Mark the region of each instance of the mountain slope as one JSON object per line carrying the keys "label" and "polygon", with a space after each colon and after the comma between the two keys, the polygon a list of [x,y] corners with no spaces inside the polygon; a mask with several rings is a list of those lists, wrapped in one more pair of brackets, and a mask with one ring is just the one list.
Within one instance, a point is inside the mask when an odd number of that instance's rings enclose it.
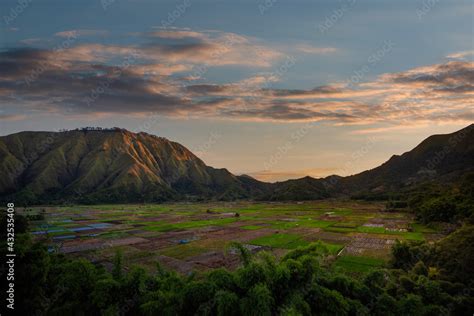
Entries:
{"label": "mountain slope", "polygon": [[27,193],[38,197],[42,200],[87,197],[93,200],[157,200],[195,196],[200,198],[221,197],[241,198],[249,196],[240,180],[225,169],[215,169],[207,166],[197,157],[183,146],[169,140],[144,133],[132,133],[125,130],[116,129],[112,130],[79,130],[55,133],[51,132],[24,132],[6,136],[0,138],[0,170],[5,176],[0,181],[0,191],[2,195],[17,193]]}
{"label": "mountain slope", "polygon": [[363,190],[368,191],[387,191],[416,184],[425,181],[434,180],[451,181],[466,173],[474,170],[474,124],[471,125],[454,133],[442,135],[434,135],[427,138],[412,150],[399,156],[392,156],[387,162],[376,168],[351,176],[342,178],[335,187],[336,191],[347,193],[359,191]]}
{"label": "mountain slope", "polygon": [[[395,155],[380,166],[352,176],[342,177],[333,175],[323,179],[316,179],[308,177],[276,183],[276,187],[285,192],[282,196],[277,188],[271,195],[273,199],[307,199],[307,197],[322,198],[329,196],[367,195],[378,194],[382,196],[386,193],[397,191],[403,188],[409,188],[421,183],[433,181],[443,183],[456,181],[463,175],[474,171],[474,124],[455,132],[450,134],[430,136],[412,150],[399,156]],[[283,188],[290,187],[290,191]]]}
{"label": "mountain slope", "polygon": [[309,200],[322,199],[330,197],[328,189],[321,180],[307,176],[303,178],[274,183],[270,192],[259,197],[260,200],[277,201],[302,200]]}

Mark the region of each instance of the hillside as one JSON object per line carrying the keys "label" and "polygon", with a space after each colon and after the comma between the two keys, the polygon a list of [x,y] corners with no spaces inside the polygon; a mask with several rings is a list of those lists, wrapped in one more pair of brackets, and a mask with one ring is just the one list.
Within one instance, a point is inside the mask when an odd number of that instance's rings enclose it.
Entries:
{"label": "hillside", "polygon": [[28,199],[37,199],[46,201],[70,199],[82,201],[124,201],[182,199],[191,197],[204,198],[240,198],[248,196],[243,184],[233,175],[225,169],[216,169],[206,166],[204,162],[183,146],[169,140],[144,133],[134,133],[120,129],[113,130],[79,130],[63,132],[23,132],[6,136],[0,138],[0,171],[5,176],[0,179],[0,191],[2,195],[16,194]]}
{"label": "hillside", "polygon": [[378,167],[352,176],[341,178],[339,182],[335,187],[337,191],[345,193],[353,193],[358,191],[381,192],[396,190],[401,188],[418,184],[425,181],[436,180],[440,180],[450,182],[471,171],[474,171],[474,124],[471,125],[454,133],[442,135],[434,135],[427,138],[412,150],[401,155],[394,155],[386,162]]}
{"label": "hillside", "polygon": [[275,201],[307,200],[322,199],[332,197],[323,181],[307,176],[299,179],[289,180],[272,184],[272,191],[258,198],[262,200]]}
{"label": "hillside", "polygon": [[375,196],[384,197],[388,193],[397,192],[401,189],[409,189],[423,183],[436,182],[446,183],[458,181],[463,175],[474,171],[474,123],[452,134],[430,136],[412,150],[400,155],[395,155],[378,167],[351,176],[343,177],[335,175],[322,179],[316,179],[308,177],[276,183],[271,195],[267,195],[269,200],[293,200],[317,198],[324,198],[330,196]]}

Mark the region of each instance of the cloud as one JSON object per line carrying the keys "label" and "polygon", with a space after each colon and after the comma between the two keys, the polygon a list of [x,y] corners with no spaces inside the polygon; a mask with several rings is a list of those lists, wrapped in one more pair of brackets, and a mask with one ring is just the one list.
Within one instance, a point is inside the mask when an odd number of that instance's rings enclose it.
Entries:
{"label": "cloud", "polygon": [[156,63],[151,63],[149,64],[141,64],[135,65],[129,69],[139,75],[146,76],[169,76],[178,73],[186,72],[192,70],[192,66],[184,64]]}
{"label": "cloud", "polygon": [[201,64],[214,66],[233,65],[239,65],[257,67],[269,67],[276,61],[283,57],[283,54],[275,50],[260,44],[254,39],[233,33],[220,32],[214,31],[204,31],[200,32],[187,30],[173,29],[166,29],[145,34],[149,37],[150,41],[142,47],[143,53],[147,55],[150,59],[154,59],[154,55],[175,63],[182,63]]}
{"label": "cloud", "polygon": [[[249,67],[260,67],[267,68],[285,56],[282,53],[259,43],[255,39],[232,33],[209,31],[200,32],[176,29],[166,29],[159,31],[139,34],[144,37],[145,42],[139,44],[127,46],[98,44],[92,43],[79,45],[64,50],[64,55],[70,55],[72,60],[78,55],[82,61],[86,56],[91,61],[99,61],[104,62],[108,59],[130,55],[132,51],[140,54],[143,59],[151,63],[170,64],[188,67],[194,67],[198,65],[212,67],[231,65],[239,65]],[[57,33],[56,35],[64,37],[76,37],[97,31],[91,30],[74,30]]]}
{"label": "cloud", "polygon": [[321,55],[334,53],[338,52],[338,49],[333,47],[316,47],[306,44],[301,44],[303,45],[298,45],[296,48],[297,51],[308,54],[312,54]]}
{"label": "cloud", "polygon": [[0,122],[1,120],[6,121],[18,121],[23,120],[27,117],[25,115],[17,114],[0,114]]}
{"label": "cloud", "polygon": [[311,98],[326,97],[335,95],[344,91],[341,87],[326,85],[328,86],[322,86],[316,87],[310,90],[300,90],[296,89],[290,90],[281,89],[277,90],[269,90],[269,93],[276,97],[285,98]]}
{"label": "cloud", "polygon": [[447,58],[454,59],[464,59],[468,57],[474,57],[474,50],[468,50],[470,51],[465,51],[454,53],[451,54],[446,56]]}
{"label": "cloud", "polygon": [[382,80],[392,83],[411,86],[409,87],[418,86],[426,88],[432,88],[438,91],[446,91],[448,92],[454,89],[455,93],[459,87],[474,87],[474,63],[458,61],[451,61],[451,62],[424,67],[417,68],[404,72],[392,74],[389,74],[382,76]]}
{"label": "cloud", "polygon": [[66,38],[80,36],[103,36],[108,35],[108,31],[104,30],[86,29],[77,29],[75,30],[70,30],[58,32],[54,34],[55,36],[60,37]]}
{"label": "cloud", "polygon": [[149,78],[145,80],[141,73],[142,68],[134,69],[133,65],[127,64],[112,66],[102,64],[76,63],[68,63],[63,60],[56,61],[51,57],[56,56],[55,52],[33,49],[18,49],[0,53],[0,90],[6,99],[12,94],[21,96],[20,105],[27,108],[37,107],[38,100],[42,101],[41,110],[49,112],[74,114],[95,113],[142,113],[156,111],[164,114],[177,115],[184,111],[196,111],[205,106],[201,104],[192,104],[187,100],[169,93],[174,91],[173,86],[158,77]]}
{"label": "cloud", "polygon": [[195,85],[191,85],[186,87],[187,91],[193,94],[199,95],[220,94],[226,91],[230,91],[226,85],[208,84],[197,84]]}
{"label": "cloud", "polygon": [[264,106],[258,109],[238,109],[236,110],[232,109],[220,112],[223,114],[230,117],[256,121],[304,121],[320,121],[324,120],[329,121],[350,121],[356,118],[349,113],[339,113],[335,111],[326,111],[328,110],[318,111],[318,107],[324,108],[328,108],[328,105],[324,104],[314,104],[311,106],[305,105],[305,107],[289,104],[271,104],[273,105]]}
{"label": "cloud", "polygon": [[[268,66],[277,64],[283,55],[261,44],[255,39],[235,34],[213,31],[193,31],[186,29],[161,29],[145,36],[142,43],[131,45],[108,45],[93,43],[82,44],[74,43],[57,49],[13,48],[0,51],[0,102],[7,102],[23,113],[33,111],[47,114],[54,113],[61,115],[104,115],[111,114],[146,115],[153,113],[177,117],[187,116],[220,118],[232,120],[289,122],[308,121],[325,121],[341,125],[385,124],[406,126],[418,122],[461,122],[474,120],[474,62],[459,60],[415,68],[401,72],[384,74],[371,81],[358,83],[350,82],[324,85],[308,89],[288,89],[272,88],[271,84],[280,80],[278,73],[265,71]],[[226,65],[235,65],[260,68],[254,76],[234,82],[221,84],[199,80],[209,67],[220,67]]]}
{"label": "cloud", "polygon": [[[18,48],[16,49],[11,49],[6,51],[0,52],[0,76],[1,81],[18,79],[27,75],[31,69],[31,71],[42,66],[50,65],[52,67],[49,60],[49,54],[47,51],[43,50],[28,48]],[[11,81],[10,84],[14,84]]]}
{"label": "cloud", "polygon": [[408,133],[412,131],[414,129],[418,129],[427,127],[430,124],[426,123],[417,122],[415,125],[397,125],[393,126],[377,127],[373,127],[360,129],[352,131],[351,134],[358,135],[377,134],[392,131],[397,131],[397,133],[404,133],[404,132]]}
{"label": "cloud", "polygon": [[228,110],[220,112],[234,118],[239,117],[243,119],[264,120],[299,121],[318,120],[331,121],[341,124],[367,124],[384,122],[392,124],[407,125],[414,122],[439,121],[447,121],[464,122],[472,120],[474,112],[473,102],[474,86],[474,63],[470,62],[452,61],[447,63],[415,68],[404,72],[385,74],[373,81],[354,85],[330,85],[317,87],[309,90],[264,89],[254,100],[258,100],[258,104],[249,109]]}
{"label": "cloud", "polygon": [[203,39],[207,38],[207,35],[201,32],[199,32],[183,29],[164,29],[166,30],[162,30],[148,33],[149,36],[162,38],[173,39],[183,39],[188,38]]}

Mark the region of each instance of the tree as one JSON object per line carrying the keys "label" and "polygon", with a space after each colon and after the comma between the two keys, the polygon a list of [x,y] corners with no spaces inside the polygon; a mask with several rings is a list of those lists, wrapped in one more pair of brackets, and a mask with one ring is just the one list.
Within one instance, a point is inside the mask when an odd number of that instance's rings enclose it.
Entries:
{"label": "tree", "polygon": [[123,255],[121,249],[117,250],[113,259],[113,264],[112,275],[115,280],[121,280],[122,276],[123,262]]}
{"label": "tree", "polygon": [[201,281],[193,281],[185,285],[183,292],[182,315],[195,315],[197,311],[202,311],[210,309],[212,305],[210,303],[214,296],[215,290],[212,285],[207,282]]}
{"label": "tree", "polygon": [[409,294],[401,300],[398,304],[398,313],[401,315],[411,316],[415,316],[422,315],[423,307],[423,303],[421,297],[417,295],[411,294]]}
{"label": "tree", "polygon": [[214,299],[215,306],[216,310],[216,314],[220,316],[231,316],[239,314],[239,309],[235,307],[237,307],[239,303],[239,297],[234,293],[225,290],[221,290],[216,292]]}
{"label": "tree", "polygon": [[251,288],[247,293],[246,297],[241,300],[241,314],[251,316],[259,316],[272,315],[272,309],[273,301],[272,294],[265,284],[261,283]]}

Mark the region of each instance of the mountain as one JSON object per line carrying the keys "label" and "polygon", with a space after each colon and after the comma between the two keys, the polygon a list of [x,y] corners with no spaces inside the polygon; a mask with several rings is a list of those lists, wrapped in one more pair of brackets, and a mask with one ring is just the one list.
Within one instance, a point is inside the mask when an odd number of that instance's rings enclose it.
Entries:
{"label": "mountain", "polygon": [[277,201],[306,200],[322,199],[332,197],[323,181],[307,176],[303,178],[274,183],[270,192],[258,197],[262,200]]}
{"label": "mountain", "polygon": [[166,139],[145,133],[133,133],[123,129],[87,129],[59,132],[22,132],[0,137],[0,171],[4,176],[0,178],[0,195],[4,201],[13,198],[26,202],[44,203],[69,201],[85,203],[215,199],[228,200],[250,198],[264,200],[307,200],[370,193],[389,192],[428,181],[454,181],[464,174],[474,170],[474,124],[452,134],[430,136],[411,151],[398,156],[394,156],[379,167],[348,177],[332,176],[322,179],[307,177],[275,183],[264,183],[246,175],[236,176],[225,169],[216,169],[208,166],[184,146]]}
{"label": "mountain", "polygon": [[37,198],[41,201],[61,200],[68,199],[83,201],[130,201],[145,200],[156,201],[173,199],[197,198],[201,199],[214,198],[232,199],[249,197],[248,186],[225,169],[216,169],[208,166],[185,147],[175,142],[145,133],[134,133],[121,129],[103,130],[89,129],[61,132],[24,132],[0,137],[0,170],[3,176],[0,180],[0,194],[4,196],[11,194],[20,195],[27,199]]}
{"label": "mountain", "polygon": [[401,155],[394,155],[386,162],[378,167],[352,176],[341,178],[334,187],[333,190],[344,193],[363,191],[381,192],[394,190],[432,180],[448,182],[455,180],[466,173],[474,171],[474,124],[450,134],[436,135],[428,137],[412,150]]}
{"label": "mountain", "polygon": [[[426,182],[436,182],[445,183],[457,181],[464,175],[470,172],[474,172],[474,123],[452,134],[436,135],[428,137],[412,150],[401,155],[395,155],[380,166],[352,176],[342,177],[334,175],[323,179],[316,179],[308,177],[295,180],[290,180],[277,184],[277,189],[273,193],[273,199],[305,199],[310,196],[318,197],[337,196],[365,196],[370,195],[383,197],[386,193],[395,192],[401,189],[411,188]],[[292,188],[287,191],[283,188]],[[282,189],[285,193],[281,194]]]}

